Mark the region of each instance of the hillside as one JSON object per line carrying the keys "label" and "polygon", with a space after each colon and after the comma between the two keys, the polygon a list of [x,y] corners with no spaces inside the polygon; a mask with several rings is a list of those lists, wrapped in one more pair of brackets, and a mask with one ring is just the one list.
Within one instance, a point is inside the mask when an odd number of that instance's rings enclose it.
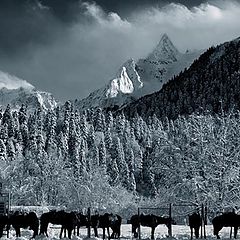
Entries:
{"label": "hillside", "polygon": [[[217,113],[223,110],[228,111],[233,108],[240,109],[240,98],[239,94],[240,88],[240,38],[223,44],[216,47],[209,48],[205,53],[201,55],[199,59],[194,61],[190,68],[185,70],[165,84],[161,90],[157,92],[144,97],[124,108],[124,112],[129,116],[133,116],[135,112],[144,117],[150,116],[155,114],[162,119],[166,117],[173,119],[176,119],[180,115],[186,115],[197,112],[209,111],[213,113]],[[132,109],[136,109],[133,113]]]}

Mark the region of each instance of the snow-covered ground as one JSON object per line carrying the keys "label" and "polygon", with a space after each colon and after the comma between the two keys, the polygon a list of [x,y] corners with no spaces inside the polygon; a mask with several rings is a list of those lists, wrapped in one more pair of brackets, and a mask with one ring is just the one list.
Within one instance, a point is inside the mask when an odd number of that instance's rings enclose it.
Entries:
{"label": "snow-covered ground", "polygon": [[[173,225],[173,236],[171,239],[173,240],[177,239],[184,240],[190,239],[190,231],[189,226],[181,225]],[[38,240],[42,239],[43,240],[54,240],[59,239],[60,226],[55,225],[51,225],[48,229],[49,237],[38,236],[36,239]],[[155,239],[162,239],[160,240],[170,239],[167,236],[167,229],[164,225],[160,225],[156,228],[155,235]],[[132,239],[131,228],[131,224],[123,224],[121,230],[121,239]],[[151,228],[146,227],[141,227],[141,239],[150,239]],[[25,240],[30,239],[32,235],[32,231],[23,229],[21,231],[22,237],[16,239]],[[230,228],[223,228],[220,233],[221,239],[230,239]],[[87,228],[82,228],[80,233],[80,237],[73,236],[72,239],[75,240],[87,239]],[[207,240],[216,239],[213,235],[212,225],[207,225],[206,229]],[[2,237],[2,240],[6,240],[8,239],[12,240],[17,238],[15,236],[15,231],[11,230],[9,238],[5,236]],[[95,238],[92,229],[92,236],[91,240],[96,240],[101,239],[102,233],[101,229],[99,229],[99,234],[100,238]],[[62,240],[66,240],[65,238]]]}

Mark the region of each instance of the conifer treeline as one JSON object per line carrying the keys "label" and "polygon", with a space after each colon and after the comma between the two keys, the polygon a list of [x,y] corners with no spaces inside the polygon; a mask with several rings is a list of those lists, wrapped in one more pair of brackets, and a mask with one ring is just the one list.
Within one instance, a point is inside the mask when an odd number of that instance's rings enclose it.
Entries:
{"label": "conifer treeline", "polygon": [[0,144],[0,164],[1,176],[9,190],[13,193],[13,204],[32,204],[64,205],[81,208],[90,206],[112,208],[122,208],[135,203],[142,196],[158,199],[158,203],[163,202],[189,202],[199,203],[207,201],[212,208],[221,208],[227,206],[239,206],[240,174],[240,147],[239,143],[240,127],[240,117],[239,113],[217,116],[206,115],[204,116],[192,115],[187,118],[180,117],[174,121],[166,119],[162,122],[154,115],[145,120],[137,115],[128,121],[123,112],[114,117],[111,112],[104,113],[100,108],[95,111],[89,110],[79,114],[68,101],[63,107],[45,112],[38,108],[33,114],[28,115],[26,107],[22,106],[19,111],[11,110],[9,106],[1,113]]}

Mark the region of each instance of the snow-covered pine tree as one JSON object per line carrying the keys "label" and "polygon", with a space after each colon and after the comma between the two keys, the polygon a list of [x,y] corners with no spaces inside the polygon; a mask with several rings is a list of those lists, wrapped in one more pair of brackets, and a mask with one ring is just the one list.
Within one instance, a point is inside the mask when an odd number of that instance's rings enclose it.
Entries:
{"label": "snow-covered pine tree", "polygon": [[105,143],[107,151],[110,152],[112,147],[113,142],[112,137],[112,136],[111,132],[110,127],[107,127],[104,133],[105,139]]}
{"label": "snow-covered pine tree", "polygon": [[1,138],[0,140],[0,159],[1,163],[4,162],[6,162],[7,158],[7,153],[5,144],[3,140]]}
{"label": "snow-covered pine tree", "polygon": [[106,128],[112,129],[113,127],[113,116],[111,111],[108,111],[106,114]]}
{"label": "snow-covered pine tree", "polygon": [[102,172],[103,170],[103,173],[106,173],[107,171],[106,156],[107,157],[105,144],[104,139],[101,139],[99,146],[99,165],[101,169]]}
{"label": "snow-covered pine tree", "polygon": [[119,179],[123,186],[126,187],[129,185],[129,171],[128,166],[126,162],[124,153],[122,145],[120,141],[119,137],[115,137],[114,139],[112,151],[112,155],[111,153],[112,159],[114,159],[116,162],[118,167],[119,173]]}
{"label": "snow-covered pine tree", "polygon": [[155,187],[154,175],[151,168],[152,167],[151,152],[152,149],[148,148],[146,148],[143,159],[143,167],[142,171],[144,184],[145,185],[145,189],[147,189],[147,193],[145,190],[145,194],[148,195],[152,196],[152,197],[156,196],[157,192],[156,185]]}
{"label": "snow-covered pine tree", "polygon": [[100,132],[104,132],[105,126],[106,128],[105,118],[101,108],[98,108],[95,113],[94,120],[94,127],[95,131]]}

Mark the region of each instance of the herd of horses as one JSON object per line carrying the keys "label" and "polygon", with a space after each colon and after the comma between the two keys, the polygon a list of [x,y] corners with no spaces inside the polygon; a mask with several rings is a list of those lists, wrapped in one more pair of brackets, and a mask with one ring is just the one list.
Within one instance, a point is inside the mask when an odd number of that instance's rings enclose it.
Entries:
{"label": "herd of horses", "polygon": [[[107,229],[108,239],[116,239],[121,237],[121,230],[122,218],[118,214],[106,213],[102,215],[96,214],[89,217],[88,216],[78,212],[65,212],[64,210],[58,211],[54,210],[46,213],[43,213],[39,220],[35,212],[23,213],[17,211],[8,216],[0,215],[0,239],[3,235],[4,228],[8,233],[11,226],[15,229],[17,238],[21,236],[20,228],[28,228],[33,231],[33,238],[40,234],[46,235],[48,238],[48,232],[47,232],[49,223],[54,224],[61,225],[60,238],[64,235],[71,239],[72,234],[79,236],[81,227],[93,228],[94,230],[95,237],[98,237],[98,228],[102,228],[103,232],[103,239],[106,239],[106,231]],[[138,230],[140,226],[144,226],[151,227],[151,239],[154,239],[154,234],[156,227],[160,224],[165,224],[168,229],[170,229],[171,225],[176,223],[171,217],[162,217],[151,214],[152,215],[146,215],[142,214],[140,215],[133,215],[128,222],[132,225],[132,231],[134,239],[138,237]],[[238,229],[240,226],[240,215],[230,212],[228,213],[224,213],[212,219],[214,235],[219,239],[219,231],[224,227],[234,227],[234,238],[236,238]],[[193,231],[196,238],[199,238],[199,231],[202,224],[202,220],[201,215],[197,212],[193,212],[189,217],[189,225],[191,232],[191,240],[193,237]],[[110,228],[112,232],[110,236]]]}

